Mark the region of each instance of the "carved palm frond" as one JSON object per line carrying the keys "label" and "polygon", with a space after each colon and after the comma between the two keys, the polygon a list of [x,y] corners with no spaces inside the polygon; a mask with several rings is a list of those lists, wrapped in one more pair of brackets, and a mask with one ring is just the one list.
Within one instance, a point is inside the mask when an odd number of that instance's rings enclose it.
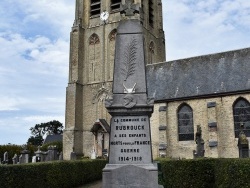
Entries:
{"label": "carved palm frond", "polygon": [[122,75],[125,76],[124,81],[126,81],[127,80],[129,76],[133,75],[135,73],[136,65],[136,60],[137,46],[136,48],[137,43],[136,39],[132,39],[132,41],[126,46],[124,54],[124,61],[123,66],[121,70]]}

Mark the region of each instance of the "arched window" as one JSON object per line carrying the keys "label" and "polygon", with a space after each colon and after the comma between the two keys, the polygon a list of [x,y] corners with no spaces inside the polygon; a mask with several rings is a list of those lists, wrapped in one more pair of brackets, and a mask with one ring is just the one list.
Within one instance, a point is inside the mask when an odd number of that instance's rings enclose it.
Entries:
{"label": "arched window", "polygon": [[155,46],[153,42],[152,40],[149,46],[149,59],[148,63],[151,64],[154,62],[155,50]]}
{"label": "arched window", "polygon": [[179,141],[195,140],[194,139],[194,135],[193,118],[193,112],[192,108],[188,105],[186,104],[182,104],[179,108],[177,114],[178,112],[178,129]]}
{"label": "arched window", "polygon": [[114,29],[110,32],[109,37],[109,41],[115,41],[117,32],[117,29]]}
{"label": "arched window", "polygon": [[243,98],[240,98],[236,100],[233,106],[234,123],[235,137],[239,138],[239,134],[241,130],[245,133],[247,137],[250,137],[250,104],[247,100]]}
{"label": "arched window", "polygon": [[115,57],[115,42],[117,33],[117,29],[113,29],[110,33],[109,35],[108,50],[107,48],[108,52],[108,57],[107,72],[108,80],[112,80],[113,78],[114,61]]}
{"label": "arched window", "polygon": [[99,36],[95,33],[94,33],[90,36],[89,41],[89,45],[88,60],[89,58],[88,65],[88,72],[85,74],[88,74],[88,81],[92,82],[95,81],[100,81],[102,74],[101,54],[101,49],[100,40]]}
{"label": "arched window", "polygon": [[95,45],[100,43],[100,40],[98,35],[94,33],[94,34],[91,35],[89,39],[89,44],[91,45]]}

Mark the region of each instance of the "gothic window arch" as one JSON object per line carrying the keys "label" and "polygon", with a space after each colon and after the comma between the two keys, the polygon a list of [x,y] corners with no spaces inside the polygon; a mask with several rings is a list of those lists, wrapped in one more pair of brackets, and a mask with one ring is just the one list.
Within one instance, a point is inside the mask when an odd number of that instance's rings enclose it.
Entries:
{"label": "gothic window arch", "polygon": [[108,67],[107,72],[108,80],[112,80],[113,78],[114,61],[115,57],[115,42],[117,33],[117,29],[113,29],[110,33],[108,37],[109,42],[108,43]]}
{"label": "gothic window arch", "polygon": [[95,33],[91,35],[89,39],[89,44],[91,45],[95,45],[100,43],[100,41],[99,36]]}
{"label": "gothic window arch", "polygon": [[194,140],[194,134],[193,117],[193,112],[192,108],[188,105],[184,103],[185,104],[180,105],[177,112],[178,120],[178,131],[179,141],[183,141]]}
{"label": "gothic window arch", "polygon": [[110,41],[115,41],[117,32],[117,29],[114,29],[110,32],[109,37],[109,41],[112,42]]}
{"label": "gothic window arch", "polygon": [[100,40],[99,36],[95,33],[93,33],[89,38],[89,45],[88,60],[89,58],[88,65],[88,73],[87,71],[88,77],[88,81],[92,82],[96,81],[100,81],[102,75],[100,74],[102,73],[101,70],[102,65],[101,64],[101,49]]}
{"label": "gothic window arch", "polygon": [[148,60],[149,64],[152,64],[154,62],[155,52],[155,46],[153,41],[151,41],[149,45],[149,62]]}
{"label": "gothic window arch", "polygon": [[241,97],[235,101],[233,105],[233,111],[234,121],[234,125],[235,137],[239,138],[239,134],[241,130],[245,133],[247,137],[250,137],[250,103],[245,99]]}

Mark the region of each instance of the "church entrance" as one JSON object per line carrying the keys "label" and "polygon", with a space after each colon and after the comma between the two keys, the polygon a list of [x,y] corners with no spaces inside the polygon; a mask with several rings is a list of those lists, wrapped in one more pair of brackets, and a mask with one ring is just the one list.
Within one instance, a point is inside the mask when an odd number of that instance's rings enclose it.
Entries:
{"label": "church entrance", "polygon": [[108,153],[109,139],[110,127],[106,121],[105,119],[97,119],[92,128],[91,131],[93,134],[94,138],[93,149],[96,154],[97,157],[107,157]]}

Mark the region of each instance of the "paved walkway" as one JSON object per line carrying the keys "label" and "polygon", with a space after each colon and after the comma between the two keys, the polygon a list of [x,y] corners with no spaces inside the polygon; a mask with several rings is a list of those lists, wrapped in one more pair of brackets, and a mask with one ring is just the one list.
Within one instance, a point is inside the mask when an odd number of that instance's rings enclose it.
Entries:
{"label": "paved walkway", "polygon": [[94,182],[90,184],[88,184],[77,188],[101,188],[102,183],[101,179],[100,181]]}

